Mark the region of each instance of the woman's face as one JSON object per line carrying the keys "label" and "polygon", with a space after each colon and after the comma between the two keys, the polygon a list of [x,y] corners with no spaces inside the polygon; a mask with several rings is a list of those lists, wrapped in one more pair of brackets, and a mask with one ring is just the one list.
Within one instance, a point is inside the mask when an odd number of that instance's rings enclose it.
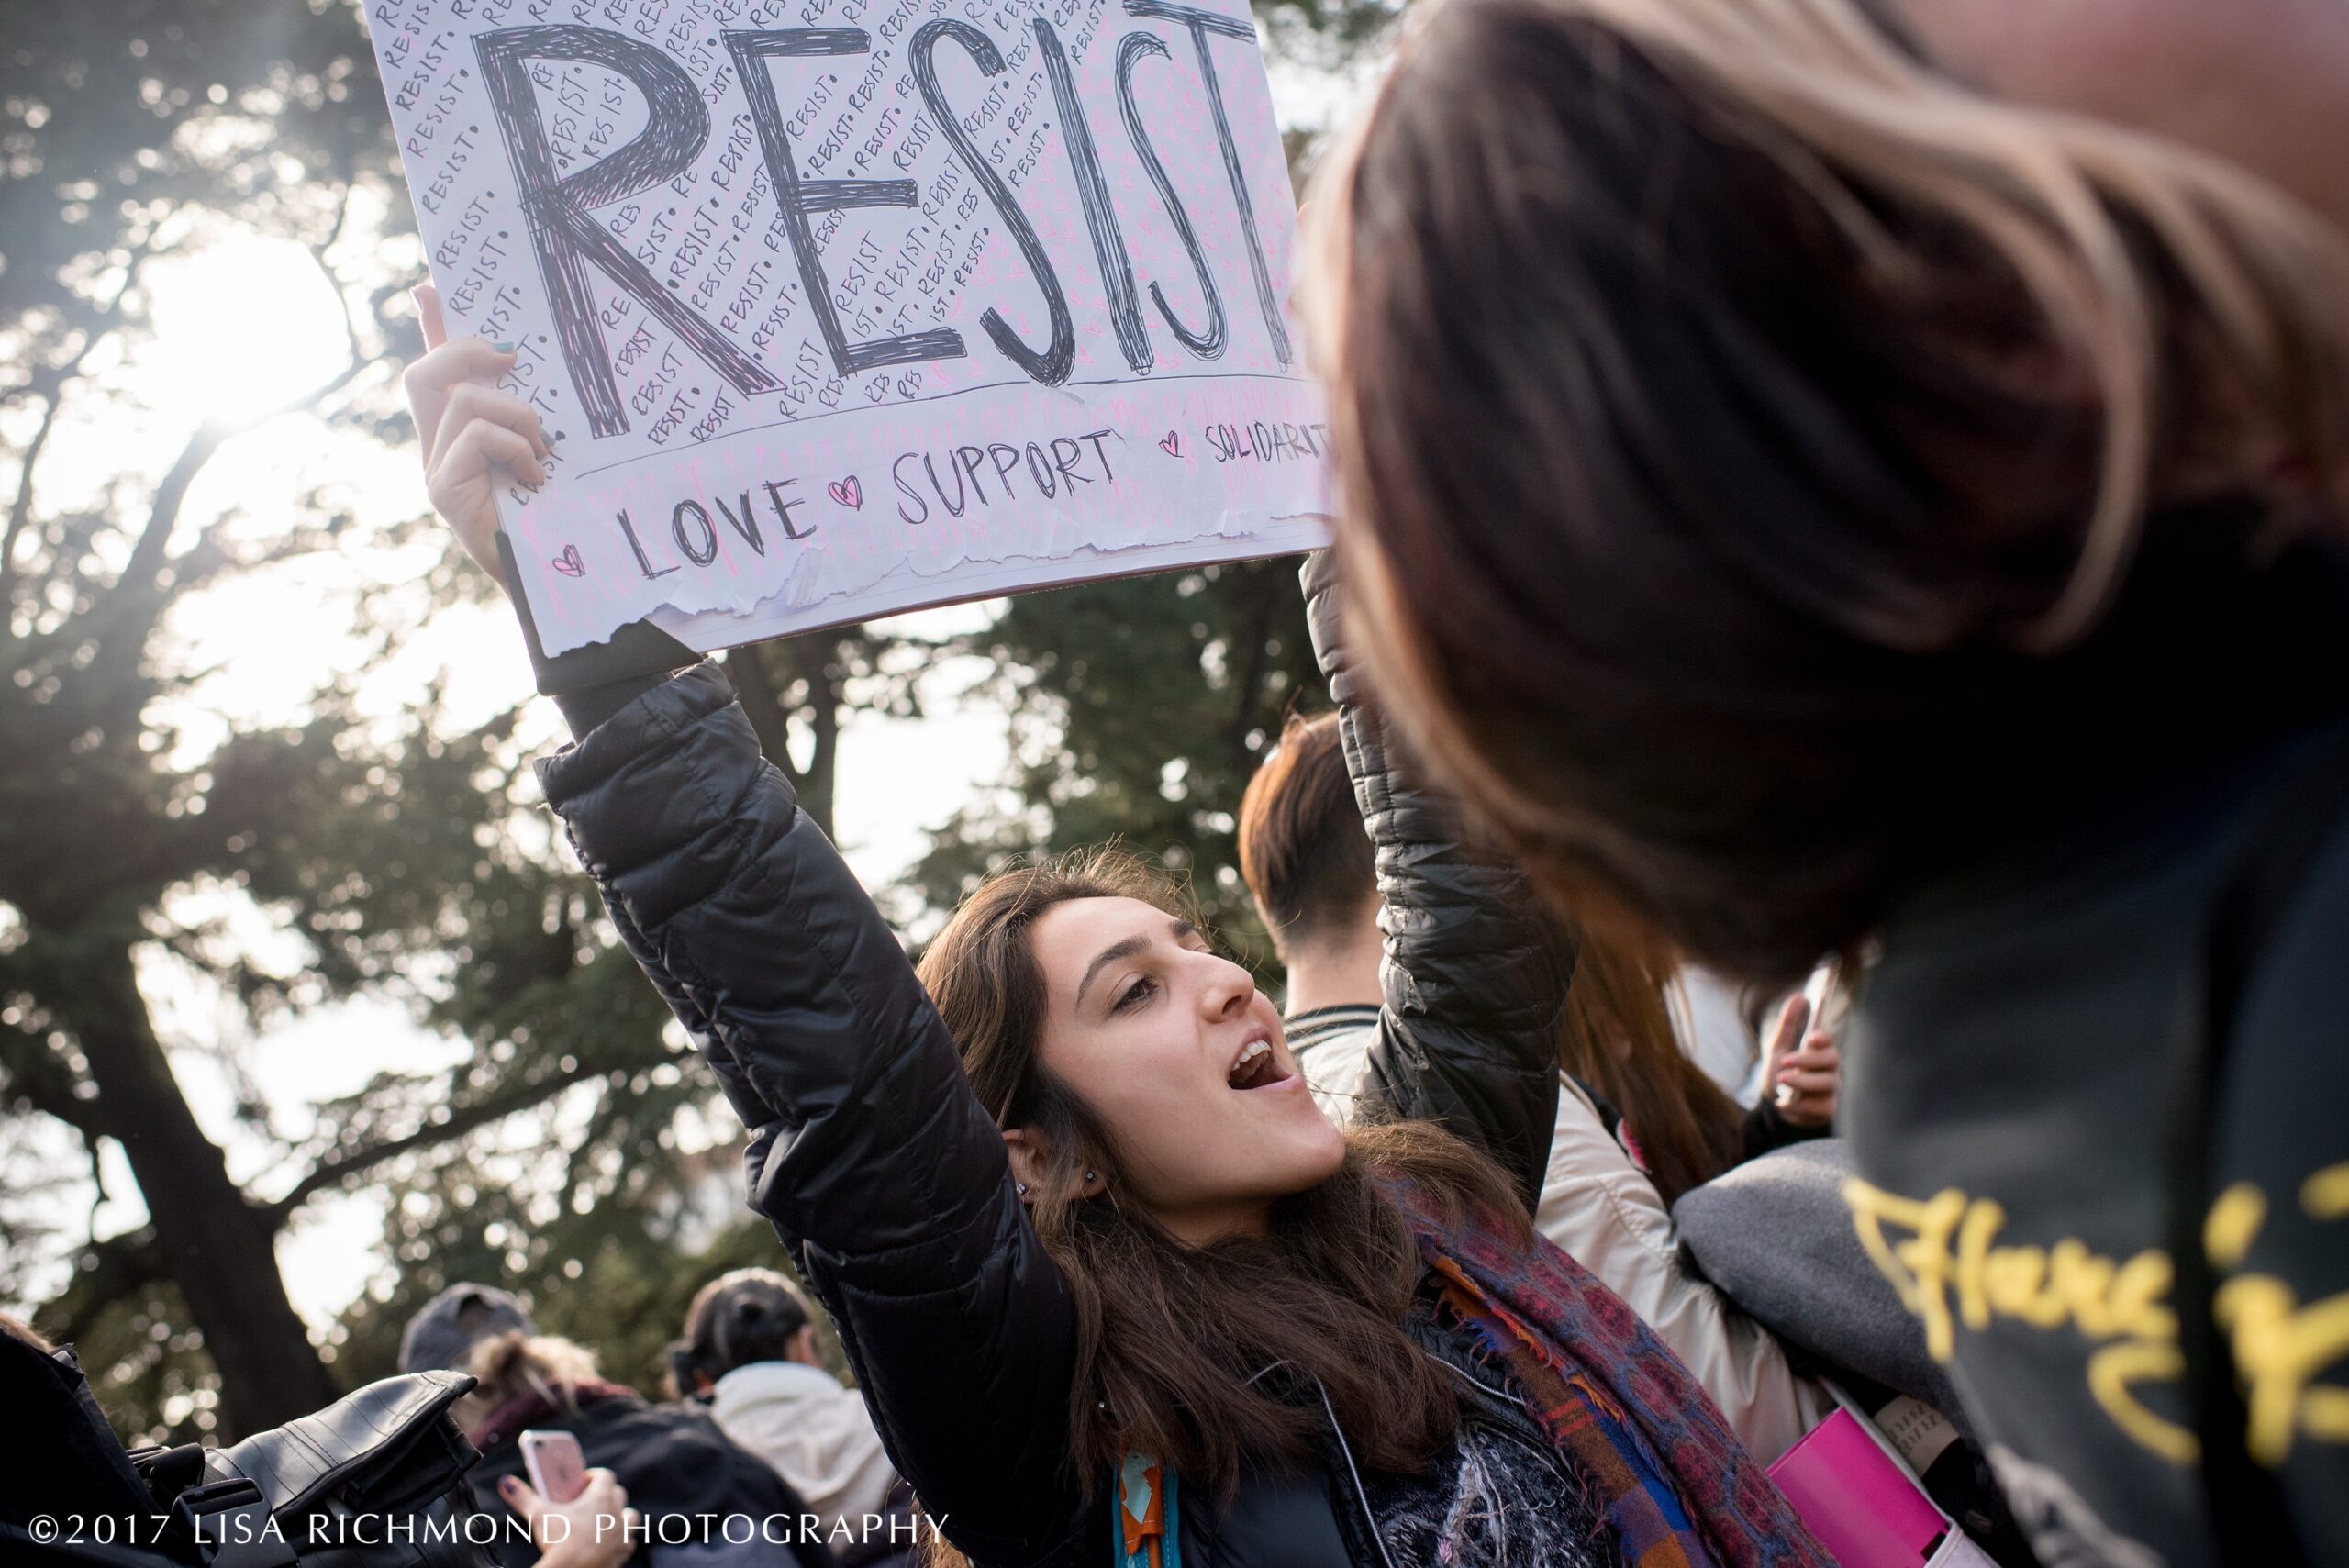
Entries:
{"label": "woman's face", "polygon": [[1141,1203],[1180,1238],[1196,1245],[1230,1234],[1260,1233],[1272,1200],[1312,1187],[1337,1173],[1345,1153],[1340,1132],[1318,1109],[1287,1047],[1278,1013],[1242,967],[1217,955],[1196,928],[1144,902],[1122,896],[1068,900],[1047,910],[1030,929],[1030,946],[1048,984],[1048,1004],[1041,1047],[1043,1063],[1082,1098],[1116,1140],[1123,1164],[1119,1200]]}
{"label": "woman's face", "polygon": [[2002,96],[2021,102],[2080,112],[2171,138],[2232,160],[2298,196],[2349,232],[2349,6],[2339,0],[1891,0],[1931,57]]}

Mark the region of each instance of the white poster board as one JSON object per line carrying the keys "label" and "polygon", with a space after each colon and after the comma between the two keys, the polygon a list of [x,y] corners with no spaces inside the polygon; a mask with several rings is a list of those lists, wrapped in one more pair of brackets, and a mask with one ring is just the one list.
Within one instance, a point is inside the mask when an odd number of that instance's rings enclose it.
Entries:
{"label": "white poster board", "polygon": [[1058,582],[1313,549],[1324,537],[1326,426],[1286,308],[1294,204],[1253,27],[1241,0],[365,0],[406,172],[451,330],[515,344],[520,358],[505,385],[536,404],[558,452],[549,485],[510,491],[501,510],[539,633],[549,654],[602,640],[640,617],[702,649]]}

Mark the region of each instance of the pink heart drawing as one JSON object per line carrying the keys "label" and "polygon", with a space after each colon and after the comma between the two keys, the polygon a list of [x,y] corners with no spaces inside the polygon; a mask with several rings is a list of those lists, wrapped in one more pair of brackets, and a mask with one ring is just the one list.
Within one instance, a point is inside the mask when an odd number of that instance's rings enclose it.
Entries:
{"label": "pink heart drawing", "polygon": [[585,571],[584,562],[574,544],[569,544],[561,554],[551,559],[551,564],[557,572],[573,578],[584,577]]}
{"label": "pink heart drawing", "polygon": [[1162,450],[1171,456],[1180,458],[1182,454],[1178,433],[1171,429],[1165,437],[1157,443]]}
{"label": "pink heart drawing", "polygon": [[853,474],[845,480],[833,482],[828,484],[828,493],[836,503],[853,509],[862,509],[862,492],[860,481]]}

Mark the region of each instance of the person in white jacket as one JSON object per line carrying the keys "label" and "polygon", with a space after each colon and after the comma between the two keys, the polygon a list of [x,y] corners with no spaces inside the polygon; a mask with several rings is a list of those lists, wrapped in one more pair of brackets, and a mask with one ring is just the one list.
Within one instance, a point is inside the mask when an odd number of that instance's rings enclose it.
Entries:
{"label": "person in white jacket", "polygon": [[[1381,1001],[1379,906],[1372,856],[1332,722],[1293,717],[1245,794],[1239,832],[1241,870],[1287,971],[1288,1041],[1319,1103],[1337,1121],[1348,1120],[1359,1092]],[[1780,1341],[1683,1262],[1667,1207],[1586,1088],[1563,1072],[1558,1117],[1535,1225],[1631,1306],[1703,1384],[1742,1441],[1765,1465],[1777,1458],[1835,1407],[1821,1385],[1793,1372]],[[1820,1096],[1814,1086],[1788,1098],[1811,1097],[1802,1111],[1831,1119],[1832,1083]],[[1774,1041],[1780,1059],[1800,1041],[1804,1019],[1794,1020],[1794,1039]]]}
{"label": "person in white jacket", "polygon": [[848,1562],[865,1560],[858,1547],[889,1540],[868,1521],[891,1514],[898,1479],[859,1393],[845,1386],[823,1365],[817,1346],[811,1305],[796,1283],[774,1271],[749,1267],[725,1274],[704,1287],[690,1305],[684,1340],[672,1351],[679,1394],[707,1396],[711,1417],[732,1442],[769,1463],[821,1519],[827,1540]]}

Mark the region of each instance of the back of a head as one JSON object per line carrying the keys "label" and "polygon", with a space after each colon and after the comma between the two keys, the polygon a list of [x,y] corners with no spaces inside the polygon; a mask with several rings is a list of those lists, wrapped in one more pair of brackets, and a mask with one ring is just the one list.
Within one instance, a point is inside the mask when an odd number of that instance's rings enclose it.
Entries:
{"label": "back of a head", "polygon": [[[1322,171],[1306,295],[1330,392],[1346,505],[1338,533],[1350,608],[1385,706],[1431,766],[1564,900],[1610,896],[1731,973],[1784,979],[1862,936],[1932,861],[1993,839],[2042,792],[2139,748],[2181,743],[2176,718],[2232,722],[2223,686],[2247,668],[2228,639],[2277,620],[2254,607],[2257,552],[2294,514],[2338,519],[2305,476],[2339,472],[2349,270],[2324,225],[2239,170],[2141,134],[1988,99],[1932,69],[1854,0],[1443,0],[1412,31],[1363,128]],[[2167,730],[2148,705],[2173,677]]]}
{"label": "back of a head", "polygon": [[6,1313],[0,1313],[0,1334],[24,1344],[44,1354],[52,1353],[56,1347],[28,1323]]}
{"label": "back of a head", "polygon": [[1279,953],[1286,962],[1299,948],[1354,937],[1375,905],[1376,891],[1373,849],[1364,826],[1347,767],[1338,717],[1330,712],[1311,717],[1293,714],[1246,788],[1237,825],[1241,871]]}
{"label": "back of a head", "polygon": [[687,1313],[684,1346],[676,1366],[681,1392],[690,1392],[696,1375],[714,1383],[740,1366],[788,1360],[794,1341],[812,1323],[812,1307],[802,1291],[785,1276],[769,1269],[747,1268],[729,1273],[705,1285],[695,1296]]}
{"label": "back of a head", "polygon": [[536,1331],[530,1318],[517,1296],[498,1287],[470,1282],[458,1282],[448,1285],[412,1316],[403,1329],[398,1365],[405,1373],[464,1366],[473,1348],[485,1339],[518,1331],[527,1336]]}
{"label": "back of a head", "polygon": [[535,1395],[553,1409],[577,1410],[580,1386],[599,1381],[594,1352],[570,1340],[514,1329],[485,1338],[473,1345],[462,1368],[476,1378],[476,1385],[457,1409],[458,1422],[471,1432],[500,1407],[526,1393]]}

